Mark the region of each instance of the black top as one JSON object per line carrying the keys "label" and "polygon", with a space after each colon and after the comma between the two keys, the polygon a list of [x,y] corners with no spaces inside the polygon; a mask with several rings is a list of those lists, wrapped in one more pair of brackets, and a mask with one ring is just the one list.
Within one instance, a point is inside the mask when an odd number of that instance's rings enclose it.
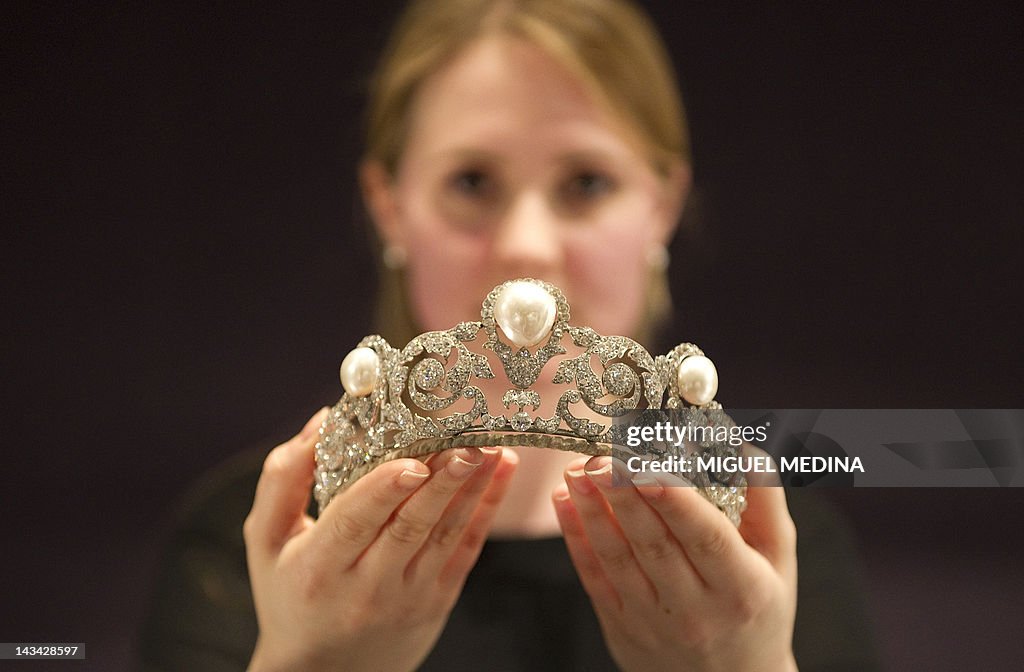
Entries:
{"label": "black top", "polygon": [[[251,655],[258,631],[248,580],[241,526],[250,506],[264,455],[246,454],[232,460],[207,475],[185,500],[156,587],[150,615],[142,633],[141,652],[144,670],[244,671]],[[561,538],[526,540],[489,540],[469,577],[442,636],[420,670],[433,671],[481,670],[617,670],[602,640],[598,622]],[[798,530],[799,593],[794,642],[795,657],[802,672],[871,671],[879,668],[858,573],[857,555],[850,535],[826,502],[807,490],[788,490],[788,502]]]}

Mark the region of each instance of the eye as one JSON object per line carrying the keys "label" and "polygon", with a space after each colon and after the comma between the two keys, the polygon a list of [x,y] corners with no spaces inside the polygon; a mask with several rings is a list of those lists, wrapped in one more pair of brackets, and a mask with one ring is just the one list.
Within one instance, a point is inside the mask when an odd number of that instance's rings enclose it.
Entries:
{"label": "eye", "polygon": [[601,172],[585,170],[573,174],[565,184],[564,189],[564,195],[573,201],[587,201],[596,199],[612,191],[615,185],[611,177]]}
{"label": "eye", "polygon": [[457,171],[450,179],[450,183],[453,189],[459,194],[472,197],[483,197],[489,195],[494,189],[494,180],[487,172],[481,169],[473,168]]}
{"label": "eye", "polygon": [[500,170],[488,165],[480,165],[474,162],[469,162],[455,166],[444,178],[437,193],[439,210],[452,228],[469,232],[482,232],[488,229],[493,216],[500,206],[503,195],[503,186]]}

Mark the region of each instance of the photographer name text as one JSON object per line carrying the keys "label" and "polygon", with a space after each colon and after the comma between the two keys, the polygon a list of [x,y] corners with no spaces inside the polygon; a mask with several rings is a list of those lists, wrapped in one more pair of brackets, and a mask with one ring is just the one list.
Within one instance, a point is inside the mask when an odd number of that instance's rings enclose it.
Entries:
{"label": "photographer name text", "polygon": [[778,465],[769,455],[755,456],[708,456],[670,457],[658,460],[634,456],[627,459],[626,466],[631,472],[638,473],[646,472],[661,473],[698,473],[702,472],[725,473],[835,473],[865,472],[864,468],[860,457],[826,457],[810,456],[782,457]]}

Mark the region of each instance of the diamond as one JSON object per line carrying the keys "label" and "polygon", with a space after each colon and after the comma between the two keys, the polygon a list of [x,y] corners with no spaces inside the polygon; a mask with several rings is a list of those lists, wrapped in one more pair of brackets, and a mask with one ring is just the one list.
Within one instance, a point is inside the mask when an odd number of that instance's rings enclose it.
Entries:
{"label": "diamond", "polygon": [[530,428],[532,421],[528,414],[524,411],[520,411],[512,416],[510,423],[513,430],[522,432]]}
{"label": "diamond", "polygon": [[636,377],[632,370],[624,363],[618,362],[606,369],[602,377],[602,382],[607,391],[616,396],[626,396],[634,385],[634,381]]}
{"label": "diamond", "polygon": [[506,424],[506,420],[504,416],[493,416],[485,413],[482,420],[482,426],[489,431],[493,431],[504,428]]}

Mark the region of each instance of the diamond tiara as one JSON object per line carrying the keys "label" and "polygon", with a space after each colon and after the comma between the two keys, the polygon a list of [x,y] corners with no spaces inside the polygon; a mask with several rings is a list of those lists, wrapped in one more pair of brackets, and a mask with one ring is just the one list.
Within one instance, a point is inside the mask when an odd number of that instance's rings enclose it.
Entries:
{"label": "diamond tiara", "polygon": [[[681,447],[665,444],[626,448],[626,426],[612,421],[635,411],[678,410],[688,423],[706,426],[733,425],[714,397],[719,383],[714,365],[697,346],[686,342],[655,358],[637,342],[622,336],[602,336],[590,327],[569,325],[569,305],[560,289],[544,281],[528,278],[508,281],[494,288],[483,301],[480,321],[463,322],[448,330],[423,333],[398,350],[380,336],[367,336],[342,361],[340,376],[345,392],[323,422],[315,451],[317,464],[315,493],[321,512],[334,497],[377,466],[392,459],[425,456],[456,446],[533,446],[615,457],[684,458]],[[746,501],[746,482],[738,475],[722,481],[717,474],[689,470],[684,477],[738,526]],[[494,353],[511,387],[499,399],[490,397],[472,381],[494,379],[493,358],[469,348],[482,331],[487,339],[478,348]],[[533,388],[551,360],[558,364],[550,383],[563,387],[551,416],[541,416],[541,393]],[[695,448],[700,455],[735,456],[738,450],[725,442],[706,441]]]}

